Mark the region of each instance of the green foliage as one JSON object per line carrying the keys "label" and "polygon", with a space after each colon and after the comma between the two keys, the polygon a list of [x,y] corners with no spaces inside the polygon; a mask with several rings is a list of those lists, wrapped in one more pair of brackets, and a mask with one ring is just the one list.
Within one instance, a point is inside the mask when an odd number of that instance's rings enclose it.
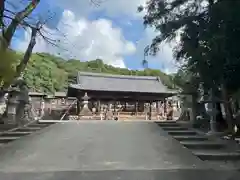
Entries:
{"label": "green foliage", "polygon": [[78,71],[94,72],[101,73],[119,74],[124,75],[152,76],[159,76],[165,85],[170,88],[174,88],[173,81],[173,77],[162,72],[158,70],[148,69],[142,71],[136,70],[130,70],[123,68],[118,68],[108,65],[104,64],[102,60],[99,59],[85,62],[80,61],[75,59],[65,60],[59,57],[58,57],[44,53],[39,53],[35,54],[32,54],[31,58],[24,72],[24,77],[27,82],[28,86],[33,90],[41,92],[45,92],[48,93],[58,91],[63,91],[67,89],[68,84],[76,82],[76,75]]}
{"label": "green foliage", "polygon": [[[222,0],[174,0],[170,1],[164,0],[149,0],[146,9],[147,12],[144,18],[144,24],[147,26],[153,27],[160,32],[159,35],[154,38],[150,48],[151,52],[155,54],[158,50],[159,44],[166,40],[171,41],[176,35],[180,35],[180,42],[174,49],[174,53],[177,60],[182,60],[187,73],[187,74],[191,76],[190,83],[202,82],[205,88],[220,87],[223,83],[230,92],[237,91],[240,87],[240,80],[238,77],[238,72],[240,69],[240,52],[238,46],[240,38],[240,19],[235,17],[240,17],[240,1]],[[140,6],[139,11],[142,11],[144,8]]]}
{"label": "green foliage", "polygon": [[10,84],[14,77],[16,65],[17,65],[19,59],[18,58],[19,56],[15,53],[9,50],[3,51],[2,49],[0,52],[0,85],[2,87],[4,83],[5,85]]}

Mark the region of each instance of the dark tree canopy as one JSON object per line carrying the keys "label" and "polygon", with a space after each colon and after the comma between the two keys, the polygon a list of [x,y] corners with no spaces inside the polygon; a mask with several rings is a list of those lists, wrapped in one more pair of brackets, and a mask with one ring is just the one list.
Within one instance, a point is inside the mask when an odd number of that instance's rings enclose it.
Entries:
{"label": "dark tree canopy", "polygon": [[[170,1],[164,0],[149,0],[145,8],[147,13],[144,17],[144,24],[155,29],[159,32],[159,35],[154,38],[150,47],[150,51],[154,54],[158,51],[159,44],[165,41],[172,41],[177,35],[181,39],[173,49],[176,60],[182,61],[185,68],[193,78],[191,79],[199,79],[206,87],[219,86],[224,83],[227,88],[233,92],[239,89],[240,85],[240,81],[237,77],[237,73],[240,68],[240,52],[237,45],[240,39],[240,19],[238,18],[240,14],[240,1],[228,0],[174,0]],[[139,11],[143,10],[144,8],[140,6]]]}

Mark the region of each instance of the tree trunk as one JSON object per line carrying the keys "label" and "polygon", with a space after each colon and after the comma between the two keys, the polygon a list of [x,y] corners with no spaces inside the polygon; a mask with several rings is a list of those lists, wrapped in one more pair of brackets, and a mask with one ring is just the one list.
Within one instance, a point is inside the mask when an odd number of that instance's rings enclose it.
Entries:
{"label": "tree trunk", "polygon": [[25,53],[23,58],[20,63],[16,68],[16,73],[15,77],[19,77],[22,72],[23,72],[27,65],[27,63],[28,63],[32,53],[34,47],[36,43],[37,30],[38,32],[37,28],[32,28],[31,37],[28,47]]}
{"label": "tree trunk", "polygon": [[5,0],[0,0],[0,27],[3,28],[4,26],[3,18],[4,16],[5,4]]}
{"label": "tree trunk", "polygon": [[233,116],[230,102],[229,101],[228,93],[226,88],[224,84],[222,84],[222,88],[221,88],[224,106],[226,116],[226,120],[228,125],[228,131],[231,133],[233,133],[234,129],[233,130],[234,126],[233,121]]}
{"label": "tree trunk", "polygon": [[5,43],[3,45],[3,50],[8,48],[11,42],[13,36],[16,30],[18,25],[23,21],[23,19],[30,15],[35,8],[36,8],[40,1],[41,0],[33,0],[35,1],[30,2],[26,8],[22,11],[17,13],[13,20],[12,20],[10,24],[7,28],[7,29],[3,31],[3,35]]}
{"label": "tree trunk", "polygon": [[210,104],[209,104],[211,108],[210,119],[211,117],[210,122],[210,132],[215,133],[217,132],[217,128],[216,115],[217,115],[216,102],[215,91],[216,93],[214,86],[213,86],[210,91]]}
{"label": "tree trunk", "polygon": [[216,104],[217,115],[216,116],[217,126],[219,131],[223,131],[226,130],[227,126],[227,122],[226,121],[223,117],[222,109],[221,108],[221,104],[222,103],[218,102]]}
{"label": "tree trunk", "polygon": [[193,93],[195,94],[192,94],[192,107],[191,118],[192,124],[195,124],[196,123],[197,111],[197,94]]}

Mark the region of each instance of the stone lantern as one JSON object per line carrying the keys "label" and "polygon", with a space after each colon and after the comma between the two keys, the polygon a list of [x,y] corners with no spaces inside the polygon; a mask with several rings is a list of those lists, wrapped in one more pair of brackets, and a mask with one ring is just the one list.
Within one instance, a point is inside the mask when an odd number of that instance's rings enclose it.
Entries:
{"label": "stone lantern", "polygon": [[17,115],[17,109],[19,104],[18,97],[20,94],[20,90],[18,88],[14,87],[15,88],[10,88],[8,93],[8,97],[6,109],[6,117],[4,119],[4,124],[13,125],[17,125],[18,120]]}
{"label": "stone lantern", "polygon": [[88,108],[88,102],[90,98],[87,94],[87,91],[82,98],[83,102],[83,108]]}
{"label": "stone lantern", "polygon": [[199,102],[204,104],[204,105],[206,112],[210,117],[210,132],[207,133],[209,134],[213,134],[217,133],[217,125],[216,116],[217,114],[216,103],[221,101],[220,99],[215,96],[214,95],[212,91],[212,89],[209,94],[205,94],[200,98]]}
{"label": "stone lantern", "polygon": [[83,102],[83,106],[82,110],[81,110],[79,115],[83,117],[89,117],[90,116],[91,117],[92,116],[92,112],[90,111],[89,106],[88,107],[90,97],[86,94],[88,93],[86,91],[84,95],[82,98]]}

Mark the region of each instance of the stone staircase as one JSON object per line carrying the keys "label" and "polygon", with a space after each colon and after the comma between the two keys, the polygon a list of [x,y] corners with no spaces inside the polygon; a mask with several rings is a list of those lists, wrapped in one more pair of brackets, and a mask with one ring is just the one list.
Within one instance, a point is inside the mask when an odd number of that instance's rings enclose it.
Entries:
{"label": "stone staircase", "polygon": [[215,137],[216,138],[210,138],[194,129],[190,128],[183,124],[173,121],[167,121],[163,122],[156,122],[160,127],[175,139],[179,141],[184,147],[189,149],[193,154],[202,160],[211,162],[215,164],[216,163],[222,165],[222,164],[227,165],[231,164],[230,165],[235,167],[240,165],[240,146],[236,142],[232,142]]}
{"label": "stone staircase", "polygon": [[31,124],[27,125],[23,127],[13,128],[6,130],[2,130],[4,131],[0,132],[0,146],[18,139],[27,135],[29,135],[33,133],[49,126],[56,123],[57,122],[51,121],[38,121]]}

